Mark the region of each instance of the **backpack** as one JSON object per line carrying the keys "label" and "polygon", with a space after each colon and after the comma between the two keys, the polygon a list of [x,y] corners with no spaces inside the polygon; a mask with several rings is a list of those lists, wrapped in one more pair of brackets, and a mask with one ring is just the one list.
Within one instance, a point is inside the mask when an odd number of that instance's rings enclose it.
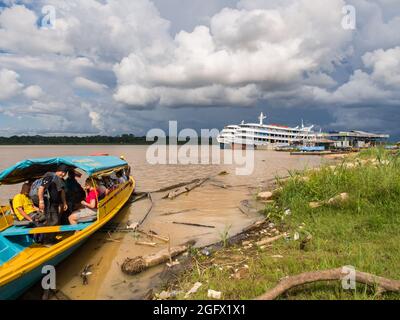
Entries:
{"label": "backpack", "polygon": [[[32,199],[33,199],[38,196],[38,190],[40,186],[41,186],[43,181],[43,177],[36,180],[32,183],[31,188],[29,193],[29,197]],[[54,181],[55,175],[56,174],[52,174],[52,181]],[[49,196],[48,192],[45,192],[44,196],[50,197]]]}
{"label": "backpack", "polygon": [[31,198],[37,197],[38,193],[38,190],[42,183],[43,179],[44,178],[39,178],[32,183],[31,188],[29,194],[29,198],[33,199]]}

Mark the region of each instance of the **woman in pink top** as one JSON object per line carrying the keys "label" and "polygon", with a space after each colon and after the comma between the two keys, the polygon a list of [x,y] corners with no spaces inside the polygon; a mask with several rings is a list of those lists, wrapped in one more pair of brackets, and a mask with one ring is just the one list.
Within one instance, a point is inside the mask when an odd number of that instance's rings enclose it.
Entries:
{"label": "woman in pink top", "polygon": [[97,213],[98,199],[99,192],[96,187],[96,186],[92,180],[88,178],[85,182],[86,198],[81,203],[83,207],[76,212],[71,214],[68,219],[69,219],[70,224],[77,224],[79,220],[84,218],[89,221],[93,220],[97,217]]}

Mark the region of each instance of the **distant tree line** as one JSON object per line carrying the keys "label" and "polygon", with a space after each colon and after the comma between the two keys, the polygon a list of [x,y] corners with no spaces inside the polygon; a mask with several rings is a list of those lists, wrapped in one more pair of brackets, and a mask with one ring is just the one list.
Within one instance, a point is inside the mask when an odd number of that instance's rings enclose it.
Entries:
{"label": "distant tree line", "polygon": [[[124,134],[117,136],[106,136],[102,135],[88,136],[43,136],[39,135],[29,136],[20,136],[0,137],[0,145],[87,145],[106,144],[133,145],[149,145],[155,143],[152,141],[146,141],[146,136],[136,136],[132,134]],[[186,142],[180,142],[177,144],[183,144]],[[197,142],[200,143],[200,137]],[[209,139],[209,143],[211,143],[211,139]],[[168,137],[167,142],[168,144]]]}

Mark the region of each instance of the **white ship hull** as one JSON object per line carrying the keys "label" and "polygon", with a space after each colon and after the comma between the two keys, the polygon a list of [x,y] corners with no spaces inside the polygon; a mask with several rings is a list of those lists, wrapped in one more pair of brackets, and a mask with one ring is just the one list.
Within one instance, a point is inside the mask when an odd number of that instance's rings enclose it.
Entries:
{"label": "white ship hull", "polygon": [[240,125],[229,125],[225,127],[217,138],[217,140],[220,144],[221,148],[246,148],[272,150],[278,147],[288,146],[296,144],[302,144],[316,139],[317,134],[312,131],[313,126],[307,127],[302,126],[300,127],[291,127],[276,125],[275,124],[267,125],[263,124],[264,115],[261,112],[259,124],[242,122]]}

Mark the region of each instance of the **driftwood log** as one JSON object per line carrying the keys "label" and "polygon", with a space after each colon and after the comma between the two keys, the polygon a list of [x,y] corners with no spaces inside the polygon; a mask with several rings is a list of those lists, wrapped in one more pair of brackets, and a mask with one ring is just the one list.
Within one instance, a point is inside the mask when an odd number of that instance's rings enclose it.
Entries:
{"label": "driftwood log", "polygon": [[196,182],[200,180],[197,178],[188,182],[184,182],[172,185],[165,187],[152,191],[152,193],[165,192],[170,190],[179,188]]}
{"label": "driftwood log", "polygon": [[[325,281],[341,280],[349,274],[343,268],[332,269],[302,273],[297,275],[287,277],[282,279],[277,286],[257,298],[259,300],[273,300],[287,291],[295,287],[309,283]],[[400,292],[400,281],[386,278],[363,272],[355,271],[355,282],[377,287],[380,293],[388,291],[395,292]]]}
{"label": "driftwood log", "polygon": [[183,222],[179,222],[173,221],[173,224],[178,224],[192,226],[200,227],[211,228],[215,228],[215,226],[209,225],[200,224],[194,223]]}
{"label": "driftwood log", "polygon": [[131,275],[139,273],[150,267],[157,265],[170,260],[171,258],[176,256],[184,252],[189,248],[186,244],[182,246],[177,246],[169,248],[164,249],[156,253],[145,256],[138,256],[134,258],[126,258],[121,267],[122,272]]}
{"label": "driftwood log", "polygon": [[192,182],[189,184],[183,186],[170,192],[163,197],[163,199],[167,198],[169,199],[173,199],[180,195],[188,192],[200,186],[210,178],[208,177],[209,178],[201,179],[197,179]]}
{"label": "driftwood log", "polygon": [[153,238],[161,241],[166,243],[170,241],[170,239],[166,237],[161,236],[154,233],[144,232],[146,231],[138,229],[137,231],[145,235],[151,239],[153,239]]}

